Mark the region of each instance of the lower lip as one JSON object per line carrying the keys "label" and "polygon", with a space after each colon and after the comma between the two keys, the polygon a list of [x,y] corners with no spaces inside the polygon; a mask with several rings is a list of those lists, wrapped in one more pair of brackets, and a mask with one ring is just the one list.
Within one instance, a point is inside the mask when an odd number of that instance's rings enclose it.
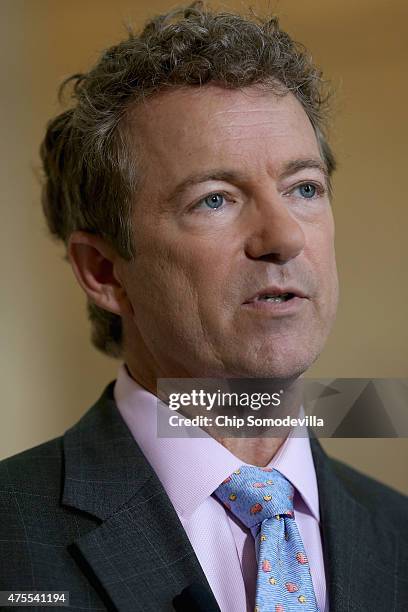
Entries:
{"label": "lower lip", "polygon": [[279,302],[261,300],[245,303],[243,304],[244,308],[255,313],[256,312],[260,314],[269,314],[273,316],[296,314],[303,306],[307,302],[307,298],[295,297],[287,301]]}

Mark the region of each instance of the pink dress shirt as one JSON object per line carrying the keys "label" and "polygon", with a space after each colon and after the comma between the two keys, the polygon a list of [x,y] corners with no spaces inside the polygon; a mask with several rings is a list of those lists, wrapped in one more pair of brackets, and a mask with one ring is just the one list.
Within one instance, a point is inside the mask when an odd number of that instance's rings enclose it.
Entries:
{"label": "pink dress shirt", "polygon": [[[222,612],[252,612],[254,608],[257,565],[256,561],[254,540],[251,532],[231,516],[212,495],[221,482],[236,469],[245,463],[211,437],[196,438],[186,437],[162,438],[157,437],[157,398],[129,377],[126,367],[121,365],[114,390],[114,396],[121,415],[142,451],[159,478],[171,501],[185,530]],[[325,574],[319,525],[319,503],[316,476],[308,437],[297,437],[289,436],[268,465],[279,470],[295,487],[294,514],[309,562],[315,592],[320,612],[328,612]],[[185,482],[195,483],[186,496]]]}

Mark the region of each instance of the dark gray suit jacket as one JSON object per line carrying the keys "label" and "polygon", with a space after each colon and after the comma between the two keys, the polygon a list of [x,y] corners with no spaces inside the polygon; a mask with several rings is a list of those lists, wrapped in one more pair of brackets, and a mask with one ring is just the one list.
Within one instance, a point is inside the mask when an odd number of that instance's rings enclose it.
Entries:
{"label": "dark gray suit jacket", "polygon": [[[0,590],[70,590],[70,610],[119,610],[125,612],[171,612],[173,597],[194,581],[209,586],[190,543],[160,482],[135,442],[116,407],[111,383],[96,404],[63,436],[0,462]],[[330,612],[408,612],[408,498],[362,475],[327,456],[315,438],[311,442],[319,489],[323,547],[328,580]]]}

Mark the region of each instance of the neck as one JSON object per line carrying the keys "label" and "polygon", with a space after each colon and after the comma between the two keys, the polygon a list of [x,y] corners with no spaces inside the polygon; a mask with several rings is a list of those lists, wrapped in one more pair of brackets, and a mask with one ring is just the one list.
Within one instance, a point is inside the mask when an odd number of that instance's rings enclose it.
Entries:
{"label": "neck", "polygon": [[[256,428],[256,436],[253,430],[242,433],[232,427],[203,427],[209,435],[226,448],[235,456],[245,463],[261,467],[267,466],[285,441],[289,432],[287,428],[276,429],[273,436],[268,435],[269,426],[261,426]],[[284,387],[284,400],[279,408],[272,409],[266,416],[271,417],[280,417],[288,415],[294,416],[298,415],[302,400],[302,388],[300,378],[289,381],[270,379],[267,385],[274,387],[273,391]],[[129,374],[132,378],[154,395],[158,393],[155,379],[144,376],[127,361],[126,367]],[[262,384],[262,379],[246,379],[241,381],[234,379],[231,383],[242,390],[257,392]],[[190,417],[196,416],[196,412],[189,407],[179,410],[180,414]],[[234,414],[242,416],[252,414],[259,415],[246,408],[242,409],[238,407]],[[211,416],[218,414],[215,407],[211,412]],[[251,434],[245,438],[245,433]]]}
{"label": "neck", "polygon": [[256,438],[220,438],[215,435],[214,438],[234,455],[244,462],[253,465],[260,467],[264,467],[268,465],[286,439],[285,437],[275,438],[264,438],[260,437]]}

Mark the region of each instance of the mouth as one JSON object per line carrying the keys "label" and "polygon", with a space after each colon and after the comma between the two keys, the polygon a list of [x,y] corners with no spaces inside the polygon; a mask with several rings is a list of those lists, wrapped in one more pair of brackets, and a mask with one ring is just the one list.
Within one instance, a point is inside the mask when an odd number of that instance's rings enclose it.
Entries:
{"label": "mouth", "polygon": [[279,303],[287,302],[295,297],[295,293],[287,292],[289,293],[277,294],[278,295],[267,294],[260,296],[256,298],[252,301],[261,301]]}
{"label": "mouth", "polygon": [[302,291],[294,288],[282,288],[272,287],[261,291],[254,295],[243,303],[246,304],[250,304],[260,302],[266,302],[278,304],[288,302],[297,298],[308,298]]}
{"label": "mouth", "polygon": [[260,291],[251,297],[246,301],[242,305],[246,312],[256,316],[277,319],[289,317],[296,317],[307,314],[306,305],[309,301],[309,297],[302,291],[294,287],[270,287]]}

